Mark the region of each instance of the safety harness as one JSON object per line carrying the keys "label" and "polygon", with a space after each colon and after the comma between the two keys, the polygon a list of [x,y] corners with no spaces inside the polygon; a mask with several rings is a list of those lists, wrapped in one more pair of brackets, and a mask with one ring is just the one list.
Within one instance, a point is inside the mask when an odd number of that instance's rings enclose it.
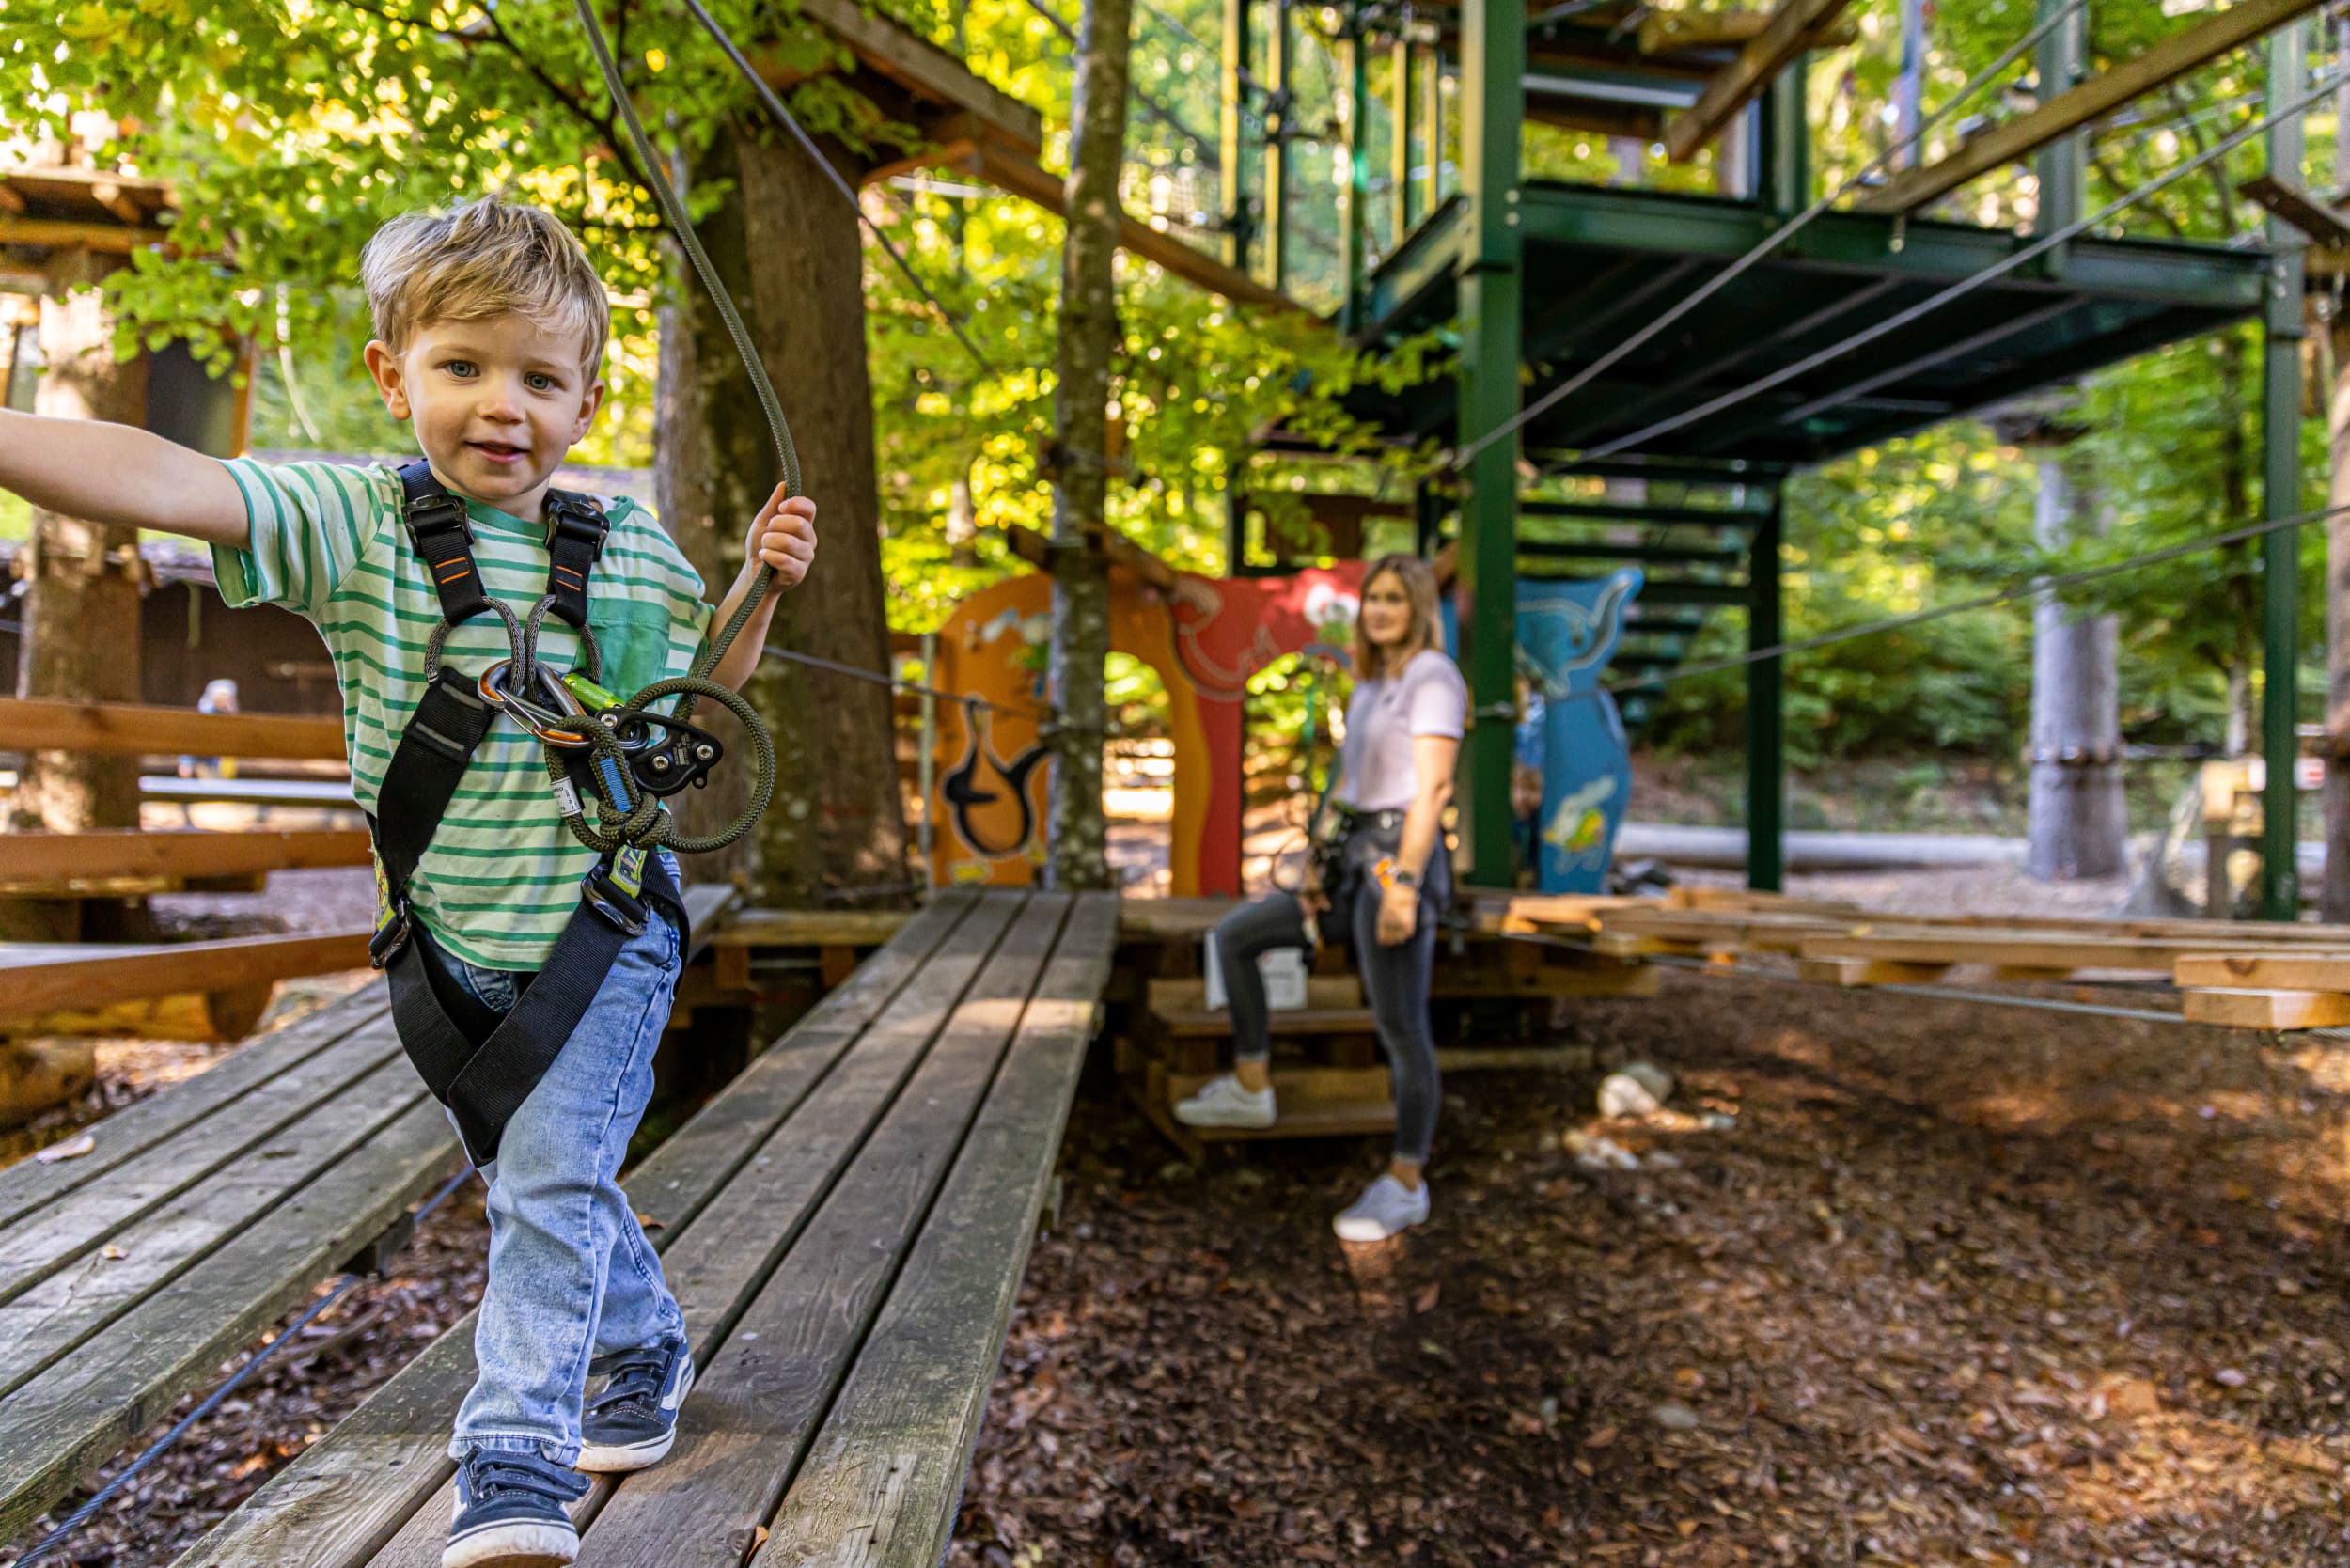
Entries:
{"label": "safety harness", "polygon": [[[552,1065],[626,945],[657,915],[688,935],[680,889],[647,842],[620,842],[604,851],[583,881],[582,895],[543,967],[526,981],[518,1004],[503,1019],[468,994],[450,975],[433,940],[410,916],[409,886],[475,753],[503,712],[511,714],[543,744],[572,755],[557,797],[575,819],[583,782],[606,821],[634,815],[641,799],[701,781],[719,756],[714,739],[688,725],[668,730],[614,704],[591,714],[577,696],[593,691],[600,658],[588,625],[589,579],[609,525],[593,499],[566,492],[548,493],[550,573],[547,591],[525,627],[485,589],[473,552],[474,534],[463,505],[419,462],[400,470],[405,527],[434,585],[443,616],[429,643],[427,689],[396,746],[371,817],[379,881],[379,920],[369,956],[388,975],[396,1032],[430,1090],[451,1112],[474,1164],[494,1160],[507,1122]],[[464,676],[439,662],[447,633],[487,610],[507,623],[513,656],[477,676]],[[535,663],[537,628],[549,612],[577,628],[586,667],[560,681]],[[632,789],[636,774],[666,772],[666,790]],[[615,736],[615,747],[594,746],[582,719]]]}

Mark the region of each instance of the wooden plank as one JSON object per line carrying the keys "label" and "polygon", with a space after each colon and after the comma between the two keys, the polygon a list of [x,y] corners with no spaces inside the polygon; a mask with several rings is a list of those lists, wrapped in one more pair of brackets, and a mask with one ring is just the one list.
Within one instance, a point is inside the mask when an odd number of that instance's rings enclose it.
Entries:
{"label": "wooden plank", "polygon": [[384,1018],[274,1079],[263,1090],[122,1164],[100,1181],[82,1185],[0,1232],[0,1302],[10,1300],[237,1159],[257,1157],[299,1119],[402,1056],[388,1018]]}
{"label": "wooden plank", "polygon": [[[1277,1037],[1375,1032],[1375,1024],[1371,1011],[1366,1007],[1324,1009],[1309,1008],[1271,1012],[1271,1032]],[[1230,1013],[1220,1011],[1212,1012],[1202,1009],[1167,1011],[1156,1015],[1164,1033],[1174,1038],[1222,1038],[1231,1033]]]}
{"label": "wooden plank", "polygon": [[2237,191],[2311,239],[2318,246],[2336,249],[2350,247],[2350,225],[2327,206],[2320,204],[2306,192],[2265,172],[2237,185]]}
{"label": "wooden plank", "polygon": [[0,1306],[0,1402],[27,1380],[64,1357],[348,1154],[424,1097],[422,1086],[403,1058],[390,1061],[287,1126],[259,1149],[218,1169],[211,1177],[118,1231],[107,1248],[84,1252],[50,1277]]}
{"label": "wooden plank", "polygon": [[690,930],[689,945],[682,957],[682,963],[690,964],[709,948],[732,921],[741,898],[741,890],[727,883],[708,883],[687,886],[682,891],[682,901]]}
{"label": "wooden plank", "polygon": [[2180,987],[2245,988],[2350,993],[2350,950],[2297,953],[2274,951],[2193,954],[2178,957],[2171,969],[2174,983]]}
{"label": "wooden plank", "polygon": [[2194,988],[2182,991],[2185,1016],[2190,1021],[2230,1027],[2281,1030],[2350,1026],[2350,995],[2331,992],[2228,988]]}
{"label": "wooden plank", "polygon": [[[1390,1072],[1386,1066],[1361,1067],[1301,1066],[1275,1064],[1270,1077],[1280,1110],[1341,1102],[1368,1102],[1390,1100],[1392,1093]],[[1166,1100],[1169,1106],[1195,1094],[1217,1074],[1188,1074],[1167,1071],[1161,1077]]]}
{"label": "wooden plank", "polygon": [[[1154,1014],[1205,1014],[1205,979],[1162,978],[1150,980],[1146,985],[1146,1008]],[[1317,975],[1307,976],[1307,1006],[1315,1010],[1360,1009],[1364,996],[1360,980],[1353,974]],[[1226,1010],[1218,1009],[1214,1013],[1224,1017]]]}
{"label": "wooden plank", "polygon": [[1800,948],[1803,958],[1864,958],[1917,964],[2012,965],[2038,969],[2108,969],[2170,975],[2180,957],[2225,949],[2230,945],[2223,933],[2209,940],[2082,936],[2043,931],[1911,928],[1858,935],[1807,939]]}
{"label": "wooden plank", "polygon": [[380,981],[301,1022],[227,1055],[196,1077],[173,1086],[108,1117],[88,1131],[95,1148],[84,1156],[44,1164],[29,1158],[0,1171],[0,1232],[37,1209],[114,1169],[180,1132],[242,1101],[343,1040],[384,1018],[387,1003]]}
{"label": "wooden plank", "polygon": [[58,883],[136,877],[214,877],[298,869],[359,866],[370,863],[369,835],[364,829],[301,831],[258,829],[227,832],[110,830],[71,833],[0,833],[0,884],[38,881]]}
{"label": "wooden plank", "polygon": [[932,1568],[943,1556],[1058,1152],[1110,964],[1116,923],[1112,895],[1081,898],[941,1197],[778,1513],[753,1568],[816,1562],[858,1562],[871,1568]]}
{"label": "wooden plank", "polygon": [[0,751],[58,750],[108,755],[193,755],[303,760],[346,760],[341,723],[337,719],[266,714],[207,714],[174,707],[0,698]]}
{"label": "wooden plank", "polygon": [[89,1468],[167,1413],[181,1393],[212,1376],[221,1361],[313,1293],[314,1284],[374,1237],[456,1167],[457,1142],[442,1108],[421,1098],[381,1135],[121,1319],[105,1334],[12,1393],[0,1410],[0,1538],[16,1533],[29,1518],[65,1493]]}
{"label": "wooden plank", "polygon": [[2189,71],[2318,8],[2321,0],[2242,0],[2166,38],[2144,53],[2041,103],[2035,110],[1975,137],[1936,162],[1899,173],[1856,203],[1859,211],[1890,213],[1911,212],[1990,171],[2016,162],[2131,101],[2154,92]]}
{"label": "wooden plank", "polygon": [[77,944],[0,943],[0,1016],[26,1016],[83,1005],[96,996],[114,998],[227,990],[256,983],[368,968],[368,931],[356,930],[323,934],[273,936],[117,948]]}
{"label": "wooden plank", "polygon": [[[451,1420],[477,1373],[472,1341],[475,1317],[469,1314],[198,1543],[176,1568],[350,1568],[371,1558],[412,1519],[435,1520],[444,1533],[448,1511],[434,1499],[452,1471],[445,1453]],[[683,1272],[699,1272],[679,1248],[695,1236],[712,1199],[744,1171],[794,1181],[792,1170],[756,1163],[797,1147],[800,1111],[832,1077],[861,1030],[884,1015],[914,979],[959,966],[967,979],[1001,924],[1000,915],[971,925],[979,899],[961,891],[945,895],[925,909],[846,986],[835,991],[623,1181],[634,1207],[647,1217],[652,1246]],[[822,1127],[841,1105],[838,1090],[806,1125]],[[935,1000],[924,996],[907,1006],[935,1011]],[[706,1359],[715,1344],[697,1341],[697,1356]]]}
{"label": "wooden plank", "polygon": [[137,249],[169,246],[168,231],[152,227],[127,227],[115,224],[89,223],[42,219],[0,213],[0,244],[44,248],[85,248],[102,253],[126,255]]}
{"label": "wooden plank", "polygon": [[1950,970],[1950,964],[1894,962],[1863,958],[1805,957],[1798,961],[1798,977],[1808,982],[1842,987],[1857,987],[1888,984],[1929,983],[1941,980]]}
{"label": "wooden plank", "polygon": [[1067,895],[1036,895],[1029,902],[910,1081],[801,1236],[698,1377],[673,1450],[662,1466],[634,1476],[592,1520],[581,1555],[588,1562],[682,1568],[740,1568],[840,1383],[996,1072],[1069,910]]}
{"label": "wooden plank", "polygon": [[1850,0],[1782,0],[1761,30],[1741,51],[1738,57],[1710,79],[1696,102],[1674,117],[1666,133],[1666,148],[1673,162],[1686,162],[1763,91],[1773,78],[1807,46],[1809,39],[1836,21]]}
{"label": "wooden plank", "polygon": [[878,947],[889,941],[913,917],[910,911],[759,909],[741,911],[723,934],[714,939],[714,946],[740,948],[818,947],[836,945]]}

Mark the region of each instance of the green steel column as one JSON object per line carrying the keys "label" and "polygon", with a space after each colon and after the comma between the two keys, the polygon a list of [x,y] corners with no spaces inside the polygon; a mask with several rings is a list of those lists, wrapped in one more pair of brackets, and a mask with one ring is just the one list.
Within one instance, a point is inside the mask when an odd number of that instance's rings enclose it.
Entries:
{"label": "green steel column", "polygon": [[[2077,220],[2083,212],[2087,133],[2083,131],[2053,140],[2033,160],[2038,191],[2035,230],[2045,234]],[[2038,46],[2034,62],[2042,103],[2073,87],[2086,69],[2086,11],[2076,8],[2069,19],[2054,26]],[[2036,23],[2044,24],[2074,0],[2036,0]]]}
{"label": "green steel column", "polygon": [[1812,199],[1806,91],[1810,62],[1809,53],[1800,53],[1765,87],[1762,104],[1761,126],[1762,143],[1756,198],[1766,212],[1790,217],[1809,207]]}
{"label": "green steel column", "polygon": [[1223,212],[1225,220],[1224,260],[1246,273],[1249,264],[1253,222],[1248,209],[1247,183],[1245,175],[1246,109],[1248,96],[1251,0],[1225,0],[1222,45],[1222,94],[1219,146]]}
{"label": "green steel column", "polygon": [[[1747,695],[1748,883],[1751,889],[1783,891],[1785,811],[1783,692],[1783,656],[1756,660],[1747,666]],[[1775,492],[1769,510],[1754,530],[1749,546],[1747,645],[1750,653],[1784,641],[1781,558],[1783,529],[1780,495]]]}
{"label": "green steel column", "polygon": [[[1527,55],[1525,0],[1464,0],[1462,32],[1462,169],[1470,219],[1459,292],[1460,386],[1457,439],[1465,446],[1507,423],[1520,409],[1518,374],[1522,349],[1522,249],[1518,182]],[[1516,438],[1494,441],[1478,451],[1464,475],[1457,590],[1465,667],[1472,706],[1462,797],[1472,883],[1508,887],[1513,873],[1510,790],[1516,702],[1514,659]]]}
{"label": "green steel column", "polygon": [[1400,30],[1391,49],[1389,101],[1391,128],[1390,148],[1390,183],[1391,234],[1387,249],[1391,255],[1410,230],[1412,217],[1411,179],[1414,124],[1413,70],[1414,49]]}
{"label": "green steel column", "polygon": [[1289,149],[1293,116],[1291,94],[1292,0],[1271,0],[1271,25],[1267,33],[1265,83],[1270,96],[1264,113],[1263,215],[1261,231],[1264,239],[1265,280],[1275,291],[1285,291],[1288,259],[1287,185]]}
{"label": "green steel column", "polygon": [[1369,147],[1369,37],[1365,19],[1359,8],[1351,13],[1347,40],[1350,75],[1346,127],[1348,171],[1345,206],[1344,254],[1345,289],[1340,329],[1352,333],[1360,323],[1366,253]]}
{"label": "green steel column", "polygon": [[[2261,911],[2264,919],[2298,919],[2297,817],[2294,767],[2297,752],[2297,661],[2300,642],[2299,530],[2284,528],[2264,537],[2264,646],[2263,752],[2265,762]],[[2287,517],[2301,510],[2299,452],[2303,267],[2296,235],[2273,217],[2266,236],[2275,255],[2264,340],[2263,518]],[[2279,29],[2268,40],[2269,95],[2272,110],[2306,90],[2306,24],[2295,23]],[[2301,117],[2281,119],[2268,133],[2269,168],[2295,188],[2303,182],[2304,141]]]}

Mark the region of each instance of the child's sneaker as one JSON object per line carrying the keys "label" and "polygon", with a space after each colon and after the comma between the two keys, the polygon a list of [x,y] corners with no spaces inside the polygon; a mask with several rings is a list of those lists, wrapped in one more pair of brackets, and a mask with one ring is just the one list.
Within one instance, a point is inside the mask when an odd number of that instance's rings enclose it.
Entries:
{"label": "child's sneaker", "polygon": [[650,1346],[597,1357],[590,1363],[590,1375],[606,1377],[604,1388],[586,1401],[582,1423],[583,1446],[577,1467],[590,1473],[625,1473],[649,1467],[666,1456],[673,1445],[680,1408],[696,1378],[690,1349],[682,1338],[669,1338]]}
{"label": "child's sneaker", "polygon": [[1275,1124],[1277,1115],[1275,1095],[1271,1086],[1253,1092],[1243,1088],[1234,1074],[1224,1074],[1210,1081],[1192,1096],[1178,1103],[1172,1109],[1175,1119],[1187,1125],[1212,1127],[1268,1128]]}
{"label": "child's sneaker", "polygon": [[564,1505],[586,1495],[589,1482],[575,1471],[538,1456],[475,1448],[459,1468],[455,1514],[441,1568],[560,1568],[575,1561],[580,1539]]}
{"label": "child's sneaker", "polygon": [[1357,1202],[1333,1218],[1334,1231],[1341,1240],[1357,1243],[1383,1241],[1429,1219],[1431,1206],[1428,1186],[1424,1180],[1417,1188],[1407,1188],[1391,1174],[1383,1174],[1367,1186]]}

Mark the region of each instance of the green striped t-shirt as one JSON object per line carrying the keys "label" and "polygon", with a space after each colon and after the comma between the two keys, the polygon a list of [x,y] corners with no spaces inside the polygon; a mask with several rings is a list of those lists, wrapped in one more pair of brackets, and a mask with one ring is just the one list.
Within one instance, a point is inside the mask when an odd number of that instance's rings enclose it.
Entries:
{"label": "green striped t-shirt", "polygon": [[[219,589],[231,607],[274,603],[306,617],[321,630],[337,670],[355,798],[372,814],[392,752],[424,689],[427,640],[441,617],[433,587],[402,523],[402,490],[392,469],[308,463],[274,465],[239,458],[224,464],[243,492],[252,530],[249,549],[213,548]],[[481,745],[410,885],[412,913],[451,951],[475,964],[521,970],[540,967],[579,900],[579,883],[597,858],[562,826],[539,745],[509,717],[500,716]],[[602,653],[602,684],[624,695],[689,668],[713,616],[697,575],[649,510],[624,498],[605,503],[611,530],[591,575],[589,623]],[[545,592],[550,566],[543,527],[468,500],[484,588],[523,619]],[[475,616],[448,635],[444,661],[471,674],[509,655],[503,624],[493,613]],[[539,651],[560,670],[573,668],[581,639],[568,623],[547,617]]]}

